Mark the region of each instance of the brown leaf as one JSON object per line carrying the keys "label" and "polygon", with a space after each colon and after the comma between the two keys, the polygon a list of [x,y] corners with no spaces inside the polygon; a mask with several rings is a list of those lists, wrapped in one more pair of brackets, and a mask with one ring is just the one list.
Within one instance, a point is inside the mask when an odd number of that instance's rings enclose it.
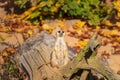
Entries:
{"label": "brown leaf", "polygon": [[3,58],[4,57],[0,56],[0,65],[4,64],[5,63]]}
{"label": "brown leaf", "polygon": [[120,75],[120,70],[116,73]]}
{"label": "brown leaf", "polygon": [[9,57],[9,54],[5,51],[3,51],[2,54],[3,57]]}
{"label": "brown leaf", "polygon": [[115,50],[113,46],[111,45],[113,44],[108,44],[104,46],[100,46],[97,50],[98,54],[96,54],[101,56],[103,54],[106,56],[110,56],[106,54],[110,54],[110,55],[115,53]]}
{"label": "brown leaf", "polygon": [[5,49],[7,50],[6,51],[11,54],[14,54],[16,52],[15,49],[14,49],[10,47]]}

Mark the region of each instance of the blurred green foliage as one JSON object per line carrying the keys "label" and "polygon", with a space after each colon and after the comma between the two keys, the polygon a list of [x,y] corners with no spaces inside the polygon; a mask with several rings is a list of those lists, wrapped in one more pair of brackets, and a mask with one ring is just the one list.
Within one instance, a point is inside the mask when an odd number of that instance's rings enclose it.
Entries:
{"label": "blurred green foliage", "polygon": [[[93,25],[99,25],[100,23],[100,22],[104,21],[110,17],[113,11],[113,8],[104,2],[100,0],[37,0],[37,2],[36,6],[32,6],[31,9],[30,9],[23,14],[23,18],[27,20],[30,20],[32,22],[36,22],[43,19],[47,17],[48,18],[75,18],[85,20],[87,20],[88,24]],[[26,5],[23,4],[29,0],[16,0],[16,4],[18,4],[21,8],[24,7],[24,9]]]}
{"label": "blurred green foliage", "polygon": [[15,3],[16,4],[21,8],[26,8],[26,3],[30,0],[16,0]]}

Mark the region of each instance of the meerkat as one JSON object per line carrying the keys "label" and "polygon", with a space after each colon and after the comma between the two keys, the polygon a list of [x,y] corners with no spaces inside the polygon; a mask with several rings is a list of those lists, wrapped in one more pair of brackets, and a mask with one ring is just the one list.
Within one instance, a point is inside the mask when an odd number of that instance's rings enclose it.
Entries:
{"label": "meerkat", "polygon": [[56,36],[56,40],[55,45],[52,52],[51,57],[51,64],[53,67],[57,67],[58,68],[63,66],[67,64],[69,59],[68,56],[68,49],[65,41],[64,40],[65,32],[61,30],[59,30],[58,32],[57,30]]}

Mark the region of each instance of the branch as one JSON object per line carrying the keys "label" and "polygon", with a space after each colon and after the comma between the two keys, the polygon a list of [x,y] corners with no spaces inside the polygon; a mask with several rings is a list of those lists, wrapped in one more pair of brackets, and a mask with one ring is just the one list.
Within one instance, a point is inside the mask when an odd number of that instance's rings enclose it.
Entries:
{"label": "branch", "polygon": [[119,80],[120,78],[117,74],[113,73],[113,72],[109,67],[107,64],[106,66],[104,62],[106,61],[101,61],[103,60],[95,56],[91,56],[94,54],[95,54],[95,50],[101,42],[100,43],[100,38],[97,37],[97,33],[95,33],[91,38],[90,40],[86,46],[78,55],[74,60],[68,63],[68,65],[67,65],[60,70],[63,75],[64,76],[66,80],[70,80],[71,76],[77,72],[77,71],[81,69],[86,70],[93,70],[99,73],[104,76],[107,80]]}

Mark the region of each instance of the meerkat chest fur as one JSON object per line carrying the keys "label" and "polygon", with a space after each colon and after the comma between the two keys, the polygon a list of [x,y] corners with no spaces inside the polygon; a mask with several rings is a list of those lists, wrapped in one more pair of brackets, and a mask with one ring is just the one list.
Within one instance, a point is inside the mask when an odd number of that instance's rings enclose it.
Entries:
{"label": "meerkat chest fur", "polygon": [[63,60],[65,55],[66,53],[67,55],[67,46],[64,40],[64,37],[61,37],[57,38],[55,45],[56,55],[57,53],[56,57],[60,60]]}

